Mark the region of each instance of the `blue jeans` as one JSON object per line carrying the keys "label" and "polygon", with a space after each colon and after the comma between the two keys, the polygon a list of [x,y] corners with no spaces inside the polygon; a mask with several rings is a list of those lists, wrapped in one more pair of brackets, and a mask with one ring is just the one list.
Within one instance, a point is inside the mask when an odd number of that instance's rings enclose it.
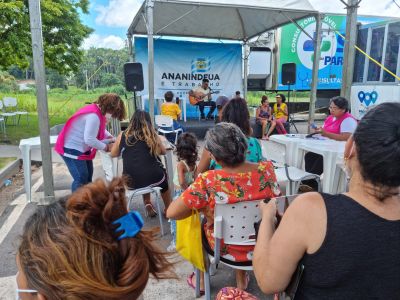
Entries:
{"label": "blue jeans", "polygon": [[[80,160],[62,156],[63,159],[67,166],[69,171],[73,178],[73,180],[71,188],[72,192],[78,189],[79,187],[91,182],[92,182],[93,170],[93,160]],[[89,154],[89,152],[83,153],[77,150],[63,147],[65,153],[78,156],[84,154]]]}

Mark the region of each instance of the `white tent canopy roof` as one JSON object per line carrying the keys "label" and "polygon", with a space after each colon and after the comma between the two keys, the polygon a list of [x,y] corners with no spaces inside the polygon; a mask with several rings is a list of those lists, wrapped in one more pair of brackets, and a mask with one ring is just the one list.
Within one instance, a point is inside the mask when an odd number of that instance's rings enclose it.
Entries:
{"label": "white tent canopy roof", "polygon": [[[200,1],[180,0],[154,0],[154,35],[180,36],[234,40],[241,40],[245,41],[267,31],[291,22],[291,20],[297,20],[318,13],[307,0],[204,0]],[[135,17],[128,30],[128,35],[141,34],[147,34],[145,22],[146,1],[144,2]]]}

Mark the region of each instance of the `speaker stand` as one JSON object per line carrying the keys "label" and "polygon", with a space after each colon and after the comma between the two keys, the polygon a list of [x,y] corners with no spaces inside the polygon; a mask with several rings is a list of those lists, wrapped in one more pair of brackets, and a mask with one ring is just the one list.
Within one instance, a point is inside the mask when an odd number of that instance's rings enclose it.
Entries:
{"label": "speaker stand", "polygon": [[298,130],[295,124],[293,114],[292,115],[290,108],[289,110],[290,96],[290,86],[291,86],[289,82],[288,87],[288,99],[287,103],[288,111],[288,121],[290,125],[290,127],[294,127],[296,131],[297,134],[298,132]]}

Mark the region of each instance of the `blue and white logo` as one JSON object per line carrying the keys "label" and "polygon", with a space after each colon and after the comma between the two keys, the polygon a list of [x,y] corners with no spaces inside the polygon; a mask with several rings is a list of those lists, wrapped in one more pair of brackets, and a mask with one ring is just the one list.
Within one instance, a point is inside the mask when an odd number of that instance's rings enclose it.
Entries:
{"label": "blue and white logo", "polygon": [[360,91],[358,94],[358,98],[360,102],[360,103],[364,103],[367,107],[372,103],[374,105],[378,98],[378,94],[376,91],[368,92]]}
{"label": "blue and white logo", "polygon": [[210,59],[208,58],[198,58],[194,60],[192,60],[191,65],[191,72],[194,73],[205,73],[209,71],[210,71],[211,66]]}

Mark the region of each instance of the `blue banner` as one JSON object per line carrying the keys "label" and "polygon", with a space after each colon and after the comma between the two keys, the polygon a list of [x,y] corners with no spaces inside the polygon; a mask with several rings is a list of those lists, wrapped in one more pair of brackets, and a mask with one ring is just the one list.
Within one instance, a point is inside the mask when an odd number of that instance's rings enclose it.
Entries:
{"label": "blue banner", "polygon": [[[231,98],[237,90],[242,91],[242,46],[238,43],[215,43],[195,42],[161,39],[154,39],[154,65],[155,99],[163,99],[165,91],[172,91],[175,97],[179,97],[182,101],[186,101],[186,107],[187,117],[198,118],[198,113],[195,106],[190,105],[188,97],[188,92],[201,84],[202,79],[206,78],[209,79],[209,85],[212,91],[219,91],[219,95],[225,95]],[[141,95],[144,100],[146,110],[148,110],[148,57],[147,38],[135,37],[135,54],[136,62],[142,63],[144,76],[144,90]],[[212,101],[216,101],[217,95],[213,95]],[[155,107],[157,115],[157,107]]]}

